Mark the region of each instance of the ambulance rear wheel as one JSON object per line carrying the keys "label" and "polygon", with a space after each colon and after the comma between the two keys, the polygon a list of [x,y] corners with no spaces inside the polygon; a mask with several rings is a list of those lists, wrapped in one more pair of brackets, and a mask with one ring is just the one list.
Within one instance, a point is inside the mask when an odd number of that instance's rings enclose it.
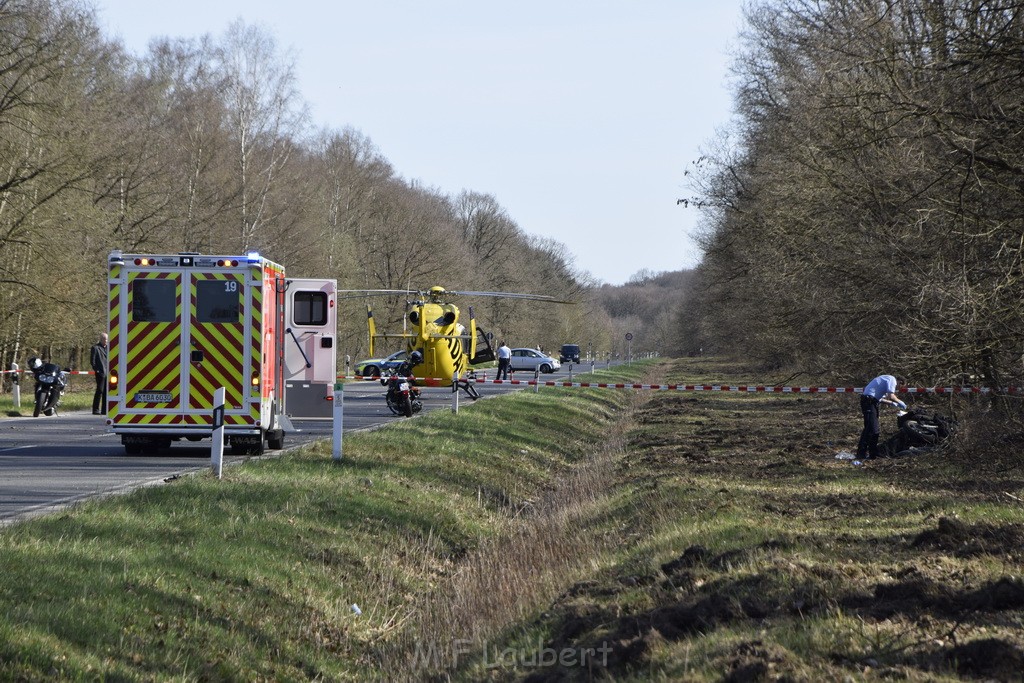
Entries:
{"label": "ambulance rear wheel", "polygon": [[271,450],[280,450],[284,448],[284,430],[279,429],[275,430],[269,430],[267,433],[267,444]]}

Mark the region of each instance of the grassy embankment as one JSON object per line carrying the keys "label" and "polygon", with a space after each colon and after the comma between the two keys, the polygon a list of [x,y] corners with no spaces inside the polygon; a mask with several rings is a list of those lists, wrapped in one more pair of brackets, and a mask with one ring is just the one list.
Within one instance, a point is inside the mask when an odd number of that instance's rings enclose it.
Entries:
{"label": "grassy embankment", "polygon": [[[458,416],[443,411],[345,439],[346,461],[335,466],[326,446],[227,470],[223,481],[197,476],[1,530],[0,679],[204,680],[417,679],[439,674],[463,680],[613,677],[618,680],[876,679],[952,680],[975,675],[1011,681],[1024,663],[1023,473],[934,454],[856,467],[833,456],[856,441],[858,414],[852,397],[541,389],[465,406]],[[633,366],[628,372],[647,381],[765,383],[713,361],[696,359]]]}

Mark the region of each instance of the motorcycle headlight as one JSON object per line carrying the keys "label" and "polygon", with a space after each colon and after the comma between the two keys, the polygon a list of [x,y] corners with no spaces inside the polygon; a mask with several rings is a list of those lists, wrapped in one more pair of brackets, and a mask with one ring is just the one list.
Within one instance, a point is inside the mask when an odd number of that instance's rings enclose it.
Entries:
{"label": "motorcycle headlight", "polygon": [[42,383],[51,384],[57,379],[52,375],[44,375],[39,378]]}

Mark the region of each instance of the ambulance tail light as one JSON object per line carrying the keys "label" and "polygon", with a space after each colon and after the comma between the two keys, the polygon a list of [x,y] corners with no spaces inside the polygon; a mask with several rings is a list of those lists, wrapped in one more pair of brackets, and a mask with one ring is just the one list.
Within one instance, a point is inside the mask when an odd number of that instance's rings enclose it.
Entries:
{"label": "ambulance tail light", "polygon": [[116,372],[111,372],[108,377],[108,383],[111,388],[117,387],[119,379]]}
{"label": "ambulance tail light", "polygon": [[235,259],[222,259],[217,261],[217,267],[237,267],[239,262]]}
{"label": "ambulance tail light", "polygon": [[156,261],[154,258],[142,257],[133,259],[136,266],[151,266],[155,265]]}
{"label": "ambulance tail light", "polygon": [[258,387],[260,384],[260,378],[259,373],[253,373],[251,380],[251,385],[254,387]]}

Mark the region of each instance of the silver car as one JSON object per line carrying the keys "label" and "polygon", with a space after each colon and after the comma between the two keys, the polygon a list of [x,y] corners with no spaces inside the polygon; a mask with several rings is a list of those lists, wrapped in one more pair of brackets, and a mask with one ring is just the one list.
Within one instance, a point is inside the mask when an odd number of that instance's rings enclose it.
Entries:
{"label": "silver car", "polygon": [[561,367],[559,360],[548,355],[536,349],[526,348],[516,348],[511,351],[510,369],[513,371],[534,371],[538,370],[542,373],[551,373],[557,370]]}

